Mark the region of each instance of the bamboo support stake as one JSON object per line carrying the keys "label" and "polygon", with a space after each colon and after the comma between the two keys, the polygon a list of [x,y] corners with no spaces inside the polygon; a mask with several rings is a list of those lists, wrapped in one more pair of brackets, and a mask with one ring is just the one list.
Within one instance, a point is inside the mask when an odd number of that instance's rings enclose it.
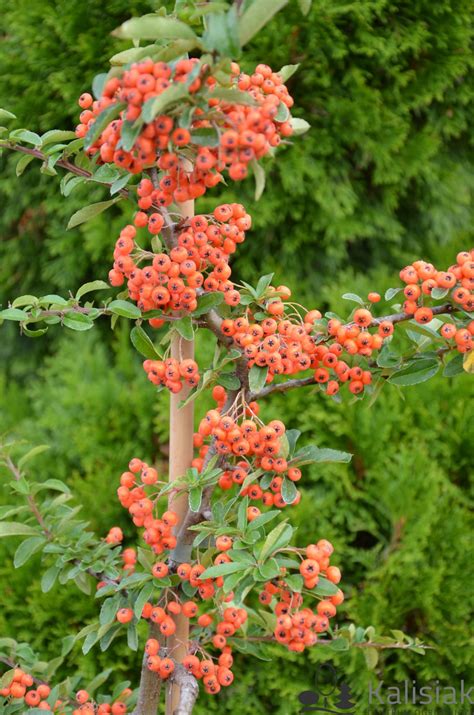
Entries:
{"label": "bamboo support stake", "polygon": [[[180,409],[178,404],[186,398],[190,391],[190,387],[186,386],[177,394],[170,394],[170,445],[169,468],[169,482],[182,476],[191,465],[193,457],[194,403],[192,402]],[[187,643],[189,636],[189,620],[180,614],[174,618],[176,625],[176,633],[169,638],[167,644],[171,657],[180,664],[187,652]],[[194,340],[188,341],[178,335],[173,335],[171,343],[171,356],[179,361],[194,358]],[[178,514],[179,520],[176,530],[176,534],[186,515],[188,504],[188,495],[184,494],[170,496],[169,507]],[[167,693],[166,704],[166,715],[173,715],[179,704],[180,690],[178,684],[172,684]],[[191,218],[194,214],[194,201],[182,202],[179,207],[180,213],[183,218]],[[180,554],[180,543],[174,552]]]}

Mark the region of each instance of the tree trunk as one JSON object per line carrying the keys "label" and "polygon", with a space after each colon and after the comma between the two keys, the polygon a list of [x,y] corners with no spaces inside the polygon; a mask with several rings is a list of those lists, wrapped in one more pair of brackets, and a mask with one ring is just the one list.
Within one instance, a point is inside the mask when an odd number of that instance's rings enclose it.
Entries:
{"label": "tree trunk", "polygon": [[[180,410],[178,405],[187,397],[191,388],[186,386],[177,394],[171,394],[170,401],[170,438],[169,481],[182,477],[191,464],[193,457],[194,403],[192,402]],[[176,633],[168,639],[167,645],[171,657],[180,664],[187,652],[187,645],[189,634],[189,620],[180,614],[174,617],[176,624]],[[179,361],[190,358],[194,358],[194,341],[185,340],[178,335],[174,335],[171,342],[171,356]],[[179,532],[179,526],[183,521],[187,512],[188,502],[188,497],[185,493],[177,497],[173,494],[170,498],[168,507],[178,514],[179,522],[174,532]],[[180,686],[175,682],[167,689],[166,708],[166,715],[173,715],[179,704],[180,694]],[[194,216],[194,201],[189,201],[179,205],[180,212],[184,219]],[[177,559],[184,562],[190,558],[190,550],[188,546],[183,550],[179,542],[174,552]]]}

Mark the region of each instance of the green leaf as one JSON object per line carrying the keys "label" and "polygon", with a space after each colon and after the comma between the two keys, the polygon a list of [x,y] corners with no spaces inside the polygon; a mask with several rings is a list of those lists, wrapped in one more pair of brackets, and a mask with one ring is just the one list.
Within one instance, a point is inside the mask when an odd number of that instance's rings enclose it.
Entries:
{"label": "green leaf", "polygon": [[207,15],[206,20],[206,28],[202,37],[202,41],[205,49],[211,52],[218,52],[221,56],[232,57],[236,57],[240,53],[239,30],[237,9],[234,5],[227,13],[218,12]]}
{"label": "green leaf", "polygon": [[25,142],[37,146],[41,144],[41,137],[37,134],[28,130],[24,129],[17,129],[10,133],[9,138],[11,140]]}
{"label": "green leaf", "polygon": [[79,176],[74,176],[70,174],[65,176],[61,181],[60,188],[63,196],[68,197],[76,186],[86,183],[87,179],[83,177]]}
{"label": "green leaf", "polygon": [[291,461],[296,463],[299,467],[307,464],[327,462],[339,462],[346,463],[350,462],[352,458],[352,454],[342,451],[325,448],[319,448],[313,444],[302,448],[296,453]]}
{"label": "green leaf", "polygon": [[43,575],[41,581],[41,589],[43,593],[49,592],[53,587],[58,576],[60,572],[60,568],[56,566],[51,566]]}
{"label": "green leaf", "polygon": [[48,327],[36,330],[31,330],[24,325],[22,325],[22,332],[29,337],[34,338],[39,337],[45,334],[48,330]]}
{"label": "green leaf", "polygon": [[120,197],[116,197],[116,198],[92,204],[81,209],[73,214],[68,223],[67,228],[68,230],[86,222],[105,211],[113,205],[120,201]]}
{"label": "green leaf", "polygon": [[280,573],[280,568],[278,564],[275,559],[271,559],[258,567],[258,573],[263,580],[267,581],[277,577]]}
{"label": "green leaf", "polygon": [[256,102],[251,95],[246,92],[237,89],[227,88],[221,88],[217,88],[212,90],[209,95],[210,98],[216,98],[223,102],[231,104],[236,104],[254,106]]}
{"label": "green leaf", "polygon": [[281,68],[278,73],[282,78],[285,83],[298,69],[300,65],[299,62],[298,64],[294,64],[286,65]]}
{"label": "green leaf", "polygon": [[435,359],[419,359],[421,360],[416,360],[404,368],[393,373],[388,379],[389,382],[395,385],[402,386],[412,386],[427,381],[437,373],[439,368],[439,361]]}
{"label": "green leaf", "polygon": [[299,574],[292,574],[284,577],[287,585],[290,590],[294,592],[301,593],[304,583],[303,577]]}
{"label": "green leaf", "polygon": [[280,510],[272,510],[261,514],[248,525],[248,531],[253,531],[258,529],[275,518],[280,515]]}
{"label": "green leaf", "polygon": [[402,289],[403,288],[399,287],[397,288],[390,288],[386,290],[384,297],[385,300],[388,301],[392,300]]}
{"label": "green leaf", "polygon": [[401,358],[398,354],[390,350],[389,344],[383,345],[383,347],[378,356],[376,361],[378,366],[384,368],[392,368],[397,367],[400,363]]}
{"label": "green leaf", "polygon": [[298,4],[301,11],[304,16],[308,15],[310,11],[312,3],[312,0],[298,0]]}
{"label": "green leaf", "polygon": [[449,290],[448,288],[444,288],[436,286],[432,289],[432,290],[430,295],[432,299],[438,300],[443,298],[448,294]]}
{"label": "green leaf", "polygon": [[130,331],[130,338],[132,343],[138,352],[146,358],[154,360],[162,358],[157,351],[152,341],[143,328],[136,326]]}
{"label": "green leaf", "polygon": [[94,324],[90,317],[84,314],[70,311],[66,314],[62,320],[63,325],[68,328],[74,330],[79,331],[83,331],[88,330],[92,328]]}
{"label": "green leaf", "polygon": [[173,326],[184,339],[189,340],[193,340],[194,334],[191,317],[187,316],[175,322],[174,322]]}
{"label": "green leaf", "polygon": [[199,146],[217,147],[219,143],[219,135],[216,128],[200,128],[196,129],[191,132],[191,142]]}
{"label": "green leaf", "polygon": [[19,177],[22,175],[25,169],[35,158],[34,156],[30,155],[22,155],[17,163],[15,171],[16,171],[16,176]]}
{"label": "green leaf", "polygon": [[249,372],[249,385],[251,392],[255,393],[259,393],[266,383],[266,379],[268,374],[268,367],[260,367],[256,365],[253,365]]}
{"label": "green leaf", "polygon": [[104,164],[97,169],[92,176],[91,179],[96,182],[101,183],[111,183],[117,179],[120,176],[118,168],[109,164]]}
{"label": "green leaf", "polygon": [[82,647],[82,651],[85,656],[92,648],[99,639],[99,630],[95,630],[87,634]]}
{"label": "green leaf", "polygon": [[121,132],[121,138],[119,146],[125,151],[129,152],[133,147],[136,141],[139,136],[143,126],[143,122],[141,120],[133,121],[125,120],[122,125]]}
{"label": "green leaf", "polygon": [[39,551],[46,542],[45,536],[35,536],[27,539],[20,543],[14,555],[14,567],[17,568],[21,567],[35,553]]}
{"label": "green leaf", "polygon": [[239,32],[240,42],[242,46],[248,42],[271,20],[273,16],[287,4],[288,0],[255,0],[246,10],[243,14],[240,20]]}
{"label": "green leaf", "polygon": [[190,488],[189,495],[189,507],[193,512],[198,513],[201,506],[202,498],[202,488],[198,487]]}
{"label": "green leaf", "polygon": [[142,39],[151,40],[176,39],[181,39],[198,40],[193,30],[185,23],[173,18],[165,17],[150,13],[140,17],[133,18],[125,22],[111,34],[122,39],[127,39],[138,40]]}
{"label": "green leaf", "polygon": [[249,566],[243,562],[231,562],[229,563],[223,563],[218,565],[212,566],[208,568],[201,574],[200,579],[215,578],[243,571]]}
{"label": "green leaf", "polygon": [[316,586],[312,591],[317,595],[323,597],[335,595],[339,590],[337,586],[323,576],[319,576],[318,582]]}
{"label": "green leaf", "polygon": [[117,193],[126,186],[129,182],[131,178],[132,174],[126,174],[121,176],[112,183],[110,187],[110,194],[113,195]]}
{"label": "green leaf", "polygon": [[275,121],[282,123],[288,121],[290,117],[290,113],[288,107],[282,102],[280,102],[278,106],[277,112],[275,116]]}
{"label": "green leaf", "polygon": [[37,529],[22,523],[18,522],[9,522],[5,521],[0,523],[0,537],[5,537],[23,535],[33,535],[38,536],[39,533]]}
{"label": "green leaf", "polygon": [[66,141],[73,140],[77,137],[73,131],[63,130],[53,130],[46,131],[41,137],[41,146],[43,147],[49,144],[60,143]]}
{"label": "green leaf", "polygon": [[102,604],[99,617],[99,621],[100,625],[104,625],[114,622],[119,606],[120,598],[120,594],[105,599]]}
{"label": "green leaf", "polygon": [[218,383],[222,385],[225,388],[229,390],[235,390],[239,389],[240,385],[240,381],[236,374],[232,372],[233,373],[221,373],[218,378]]}
{"label": "green leaf", "polygon": [[273,529],[267,536],[260,552],[259,559],[260,561],[265,562],[268,557],[274,551],[287,545],[291,538],[293,531],[292,527],[285,522],[282,522]]}
{"label": "green leaf", "polygon": [[9,119],[15,119],[18,117],[12,113],[7,110],[0,108],[0,120]]}
{"label": "green leaf", "polygon": [[289,429],[291,430],[286,430],[285,435],[287,439],[288,443],[289,451],[289,456],[292,456],[293,454],[298,440],[301,435],[300,431],[296,429]]}
{"label": "green leaf", "polygon": [[222,303],[224,299],[224,296],[222,292],[211,292],[213,293],[208,293],[202,296],[198,299],[198,305],[196,309],[193,313],[193,316],[198,317],[208,312]]}
{"label": "green leaf", "polygon": [[344,293],[342,296],[343,299],[355,302],[362,306],[366,305],[365,304],[364,300],[359,296],[357,294],[351,293]]}
{"label": "green leaf", "polygon": [[98,73],[94,78],[92,82],[92,93],[94,97],[98,100],[101,96],[105,85],[108,79],[108,73]]}
{"label": "green leaf", "polygon": [[151,98],[144,103],[142,110],[142,117],[145,122],[149,123],[153,121],[157,115],[161,114],[165,109],[189,96],[189,90],[185,83],[177,83],[171,85],[167,88],[159,95]]}
{"label": "green leaf", "polygon": [[292,504],[295,500],[297,496],[297,489],[293,481],[285,477],[283,480],[281,487],[281,492],[283,500],[288,504]]}
{"label": "green leaf", "polygon": [[86,283],[80,287],[76,293],[75,298],[78,301],[87,293],[99,290],[110,290],[111,286],[104,281],[100,280],[96,280],[91,282]]}
{"label": "green leaf", "polygon": [[94,692],[98,688],[105,683],[108,678],[113,671],[113,668],[109,668],[104,671],[100,673],[95,677],[93,679],[87,686],[87,692],[92,696]]}
{"label": "green leaf", "polygon": [[141,312],[139,308],[135,305],[127,301],[121,300],[115,300],[107,305],[107,309],[114,314],[119,316],[124,317],[131,319],[136,319],[141,317]]}
{"label": "green leaf", "polygon": [[373,670],[376,666],[378,662],[379,656],[378,650],[372,646],[368,648],[364,648],[363,651],[367,666],[369,670]]}
{"label": "green leaf", "polygon": [[110,105],[103,110],[98,116],[89,129],[85,137],[84,144],[84,148],[87,149],[91,147],[101,135],[104,130],[110,123],[112,121],[118,117],[121,112],[127,105],[123,102],[118,102]]}
{"label": "green leaf", "polygon": [[34,485],[34,491],[35,493],[42,490],[47,489],[63,493],[70,494],[70,488],[60,480],[52,478],[40,483]]}
{"label": "green leaf", "polygon": [[290,121],[291,126],[293,131],[291,136],[298,136],[302,135],[308,131],[312,126],[305,120],[300,118],[292,117]]}
{"label": "green leaf", "polygon": [[443,372],[443,377],[453,377],[464,372],[463,365],[463,354],[459,353],[445,365]]}
{"label": "green leaf", "polygon": [[134,605],[134,614],[137,619],[140,619],[143,609],[144,605],[149,601],[151,597],[155,587],[153,582],[147,582],[143,587],[138,595]]}
{"label": "green leaf", "polygon": [[21,321],[28,320],[29,316],[26,311],[14,308],[8,308],[0,311],[0,319],[10,320],[17,321]]}
{"label": "green leaf", "polygon": [[265,183],[266,177],[264,169],[261,165],[257,160],[254,159],[250,162],[254,173],[255,183],[255,193],[254,197],[257,202],[260,199],[264,191],[265,187]]}
{"label": "green leaf", "polygon": [[132,62],[136,62],[145,58],[149,58],[153,59],[156,54],[160,52],[160,47],[154,44],[141,47],[134,47],[115,54],[109,60],[111,65],[116,66],[120,66],[128,64]]}

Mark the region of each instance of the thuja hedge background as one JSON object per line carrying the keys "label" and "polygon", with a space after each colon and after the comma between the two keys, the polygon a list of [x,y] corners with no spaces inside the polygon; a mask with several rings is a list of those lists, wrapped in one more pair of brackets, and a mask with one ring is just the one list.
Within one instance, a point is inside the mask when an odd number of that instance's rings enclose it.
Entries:
{"label": "thuja hedge background", "polygon": [[[252,59],[277,67],[301,61],[301,69],[290,81],[299,114],[312,123],[312,131],[268,166],[269,189],[256,204],[250,180],[227,191],[224,198],[242,201],[253,214],[255,227],[237,258],[239,274],[247,279],[274,270],[278,281],[297,288],[295,295],[313,305],[349,310],[340,296],[346,289],[363,294],[393,286],[400,266],[419,257],[445,264],[472,239],[473,141],[467,124],[472,111],[472,21],[468,0],[354,0],[316,0],[306,20],[292,1],[251,48]],[[399,628],[436,646],[426,657],[387,652],[373,673],[367,671],[362,653],[335,655],[314,650],[301,658],[276,649],[273,663],[247,658],[234,685],[217,699],[205,698],[196,711],[245,714],[298,712],[297,693],[310,686],[315,663],[329,656],[347,675],[362,704],[369,679],[395,683],[405,679],[454,683],[469,672],[472,654],[468,647],[470,587],[469,440],[473,437],[467,375],[451,380],[437,378],[402,395],[388,387],[371,410],[364,404],[338,406],[311,391],[275,397],[267,409],[319,443],[354,452],[353,464],[305,469],[302,504],[290,514],[299,525],[302,544],[323,536],[334,541],[343,568],[347,618],[385,630]],[[52,449],[34,462],[38,478],[61,477],[74,489],[93,527],[104,534],[113,523],[121,524],[131,545],[136,537],[111,489],[131,455],[163,462],[166,458],[166,396],[156,400],[121,324],[112,335],[98,327],[84,335],[56,329],[40,340],[19,339],[11,327],[2,327],[0,346],[0,432],[10,431],[35,443],[49,443]],[[75,103],[112,52],[122,48],[108,33],[130,15],[148,11],[153,4],[137,0],[87,0],[86,4],[59,0],[3,0],[0,105],[16,113],[22,125],[37,131],[73,127],[78,111]],[[64,292],[94,278],[105,278],[122,217],[111,212],[69,233],[64,229],[68,218],[80,205],[104,198],[107,191],[96,187],[78,190],[66,201],[59,195],[58,182],[31,166],[19,181],[14,172],[15,157],[4,157],[1,183],[0,302],[22,293]],[[56,657],[62,637],[96,616],[96,603],[71,588],[57,587],[46,596],[40,592],[38,562],[13,572],[11,544],[0,544],[2,595],[0,634],[31,642],[46,658]],[[78,648],[66,659],[65,672],[91,674],[110,665],[117,680],[130,675],[140,659],[118,640],[110,653],[91,652],[85,659]],[[216,201],[214,194],[200,204],[203,210]]]}

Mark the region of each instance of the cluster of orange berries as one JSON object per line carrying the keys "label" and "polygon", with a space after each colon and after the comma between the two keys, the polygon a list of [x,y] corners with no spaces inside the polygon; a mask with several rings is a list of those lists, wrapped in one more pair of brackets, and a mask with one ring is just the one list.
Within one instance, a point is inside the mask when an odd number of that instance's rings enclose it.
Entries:
{"label": "cluster of orange berries", "polygon": [[[66,706],[69,713],[71,704],[62,700],[57,700],[52,706],[46,701],[52,691],[49,685],[41,683],[34,687],[34,680],[32,676],[19,668],[15,668],[13,672],[11,682],[0,690],[0,697],[8,698],[14,703],[22,701],[28,708],[33,708],[44,711],[54,712],[58,715],[64,715]],[[127,713],[127,706],[124,702],[133,692],[127,687],[112,704],[107,703],[99,704],[93,701],[86,690],[79,690],[75,695],[74,701],[79,707],[72,709],[72,715],[123,715]]]}
{"label": "cluster of orange berries", "polygon": [[[233,307],[240,302],[240,295],[230,280],[231,270],[228,258],[245,239],[245,231],[251,227],[251,218],[241,204],[225,204],[217,207],[211,216],[197,215],[184,225],[177,238],[177,245],[168,252],[153,254],[152,264],[141,269],[131,255],[135,248],[136,226],[149,226],[152,220],[161,228],[163,220],[160,213],[148,214],[142,211],[135,216],[135,226],[127,225],[121,232],[114,251],[114,267],[109,273],[109,282],[115,286],[122,285],[126,276],[129,294],[142,311],[157,309],[167,311],[183,310],[190,313],[197,308],[197,291],[202,288],[207,291],[223,291],[225,302]],[[158,327],[164,323],[159,320],[152,320],[152,325]],[[140,188],[149,180],[143,179]]]}
{"label": "cluster of orange berries", "polygon": [[163,385],[174,394],[179,393],[182,389],[185,383],[192,388],[198,385],[200,378],[198,365],[194,360],[190,359],[179,361],[173,358],[169,358],[164,361],[146,359],[142,365],[149,379],[155,386]]}
{"label": "cluster of orange berries", "polygon": [[[274,634],[275,639],[280,643],[285,645],[290,651],[301,652],[315,644],[319,633],[327,632],[329,626],[329,619],[335,616],[337,608],[344,600],[344,594],[340,589],[332,596],[320,600],[315,611],[307,607],[302,608],[303,604],[303,596],[299,593],[292,592],[287,586],[283,574],[280,580],[267,582],[259,597],[260,602],[265,605],[270,605],[274,604],[273,609],[277,618]],[[301,562],[299,570],[304,580],[305,588],[311,590],[318,585],[320,573],[324,575],[331,583],[336,584],[340,582],[341,574],[338,567],[330,565],[330,558],[334,550],[332,545],[329,541],[322,539],[316,544],[311,544],[305,548],[306,558]]]}
{"label": "cluster of orange berries", "polygon": [[[19,668],[14,668],[11,680],[9,684],[0,689],[0,696],[6,698],[11,698],[13,702],[23,700],[28,707],[51,711],[53,709],[46,700],[50,694],[51,688],[46,684],[42,683],[35,687],[33,677]],[[61,701],[58,701],[53,708],[55,709],[61,705]]]}
{"label": "cluster of orange berries", "polygon": [[111,704],[105,703],[99,704],[94,701],[86,690],[79,690],[76,694],[75,699],[79,707],[74,710],[73,711],[72,715],[125,715],[128,711],[127,706],[123,701],[133,692],[127,688],[121,693],[120,698]]}
{"label": "cluster of orange berries", "polygon": [[[457,253],[456,263],[449,267],[447,271],[439,271],[430,263],[418,260],[402,269],[399,276],[405,284],[404,293],[406,299],[403,305],[403,309],[406,314],[411,315],[421,324],[430,322],[434,316],[431,308],[421,305],[421,299],[425,296],[431,296],[433,289],[438,288],[450,291],[450,297],[454,303],[467,312],[472,312],[474,308],[474,250]],[[440,333],[446,340],[454,340],[457,350],[462,353],[468,352],[474,348],[474,320],[465,327],[457,328],[454,323],[447,322],[440,328]]]}
{"label": "cluster of orange berries", "polygon": [[[173,549],[176,545],[176,538],[171,531],[178,522],[178,515],[173,511],[169,510],[164,512],[160,518],[154,518],[155,502],[147,496],[144,486],[157,484],[158,476],[157,470],[139,459],[133,458],[129,464],[129,470],[123,473],[120,478],[120,486],[117,490],[117,495],[122,506],[127,508],[132,517],[133,523],[138,527],[144,527],[143,539],[151,547],[155,554],[160,554],[169,549]],[[135,562],[131,549],[125,560],[126,565],[132,566]],[[137,476],[140,472],[141,485],[137,484]]]}
{"label": "cluster of orange berries", "polygon": [[[167,207],[173,200],[179,202],[197,198],[222,180],[222,172],[226,170],[231,180],[241,180],[247,176],[249,162],[262,157],[279,144],[282,138],[292,135],[289,111],[293,101],[280,75],[264,64],[259,64],[252,75],[241,74],[239,64],[231,63],[231,82],[236,92],[235,96],[224,100],[212,95],[212,91],[219,88],[216,79],[208,74],[208,66],[199,64],[198,59],[182,59],[172,67],[166,63],[147,60],[134,64],[119,77],[110,78],[105,84],[100,99],[95,101],[90,94],[84,93],[78,100],[82,110],[76,132],[77,137],[84,137],[102,112],[109,107],[123,103],[124,108],[119,117],[110,122],[86,152],[105,164],[111,162],[133,174],[155,165],[166,172],[161,181],[158,202]],[[142,114],[144,104],[157,97],[172,85],[187,83],[189,93],[194,95],[194,106],[189,128],[178,126],[176,117],[171,114],[160,115],[149,121],[146,111]],[[199,130],[213,131],[217,126],[215,146],[200,146]],[[124,142],[124,128],[133,131],[132,126],[140,130],[130,149]],[[180,153],[192,154],[193,168],[187,171],[187,159],[181,158]],[[240,105],[238,91],[246,95],[245,102]]]}

